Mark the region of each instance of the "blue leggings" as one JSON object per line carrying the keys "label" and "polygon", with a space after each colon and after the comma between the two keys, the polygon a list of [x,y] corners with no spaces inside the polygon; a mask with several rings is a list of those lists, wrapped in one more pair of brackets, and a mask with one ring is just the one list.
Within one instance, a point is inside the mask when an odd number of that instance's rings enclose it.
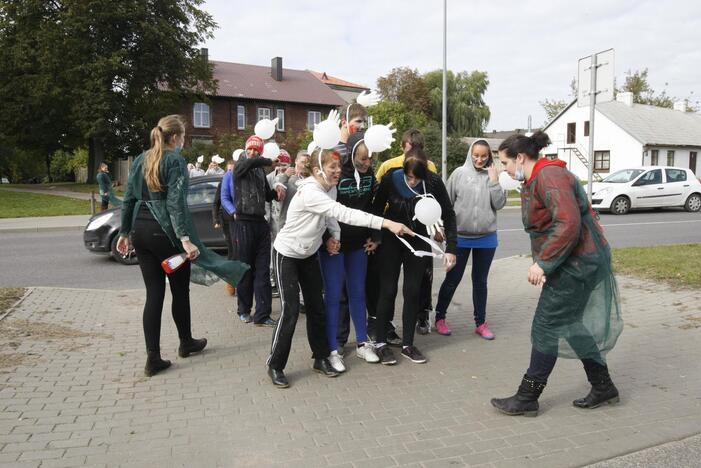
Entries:
{"label": "blue leggings", "polygon": [[448,307],[459,284],[464,274],[471,251],[473,255],[472,274],[472,293],[475,323],[477,327],[485,323],[487,296],[487,279],[491,264],[495,254],[496,248],[458,248],[456,266],[448,272],[440,288],[436,310],[436,320],[445,319]]}
{"label": "blue leggings", "polygon": [[368,257],[363,248],[355,250],[342,252],[336,255],[331,256],[322,248],[319,252],[319,256],[324,284],[325,293],[326,329],[330,351],[337,350],[337,334],[339,326],[340,302],[344,281],[346,286],[351,318],[355,327],[357,344],[367,342],[365,285],[367,269]]}

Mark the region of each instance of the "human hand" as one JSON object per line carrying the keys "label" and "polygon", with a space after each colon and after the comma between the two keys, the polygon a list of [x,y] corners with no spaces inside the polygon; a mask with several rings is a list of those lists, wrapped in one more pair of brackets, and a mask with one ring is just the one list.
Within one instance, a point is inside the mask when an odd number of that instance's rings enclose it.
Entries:
{"label": "human hand", "polygon": [[380,101],[380,95],[375,91],[373,90],[369,92],[364,91],[359,95],[357,96],[356,101],[359,104],[367,108],[376,104]]}
{"label": "human hand", "polygon": [[443,257],[443,261],[446,271],[447,272],[451,270],[456,264],[456,255],[448,253],[446,253]]}
{"label": "human hand", "polygon": [[272,167],[276,169],[279,164],[279,162],[278,158],[276,158],[271,160],[272,162]]}
{"label": "human hand", "polygon": [[221,228],[221,224],[217,223],[215,223],[214,226],[215,229],[217,229]]}
{"label": "human hand", "polygon": [[384,219],[382,227],[387,229],[396,235],[400,236],[405,234],[409,235],[414,236],[414,232],[402,223],[398,223],[387,219]]}
{"label": "human hand", "polygon": [[375,242],[370,239],[372,238],[368,238],[365,243],[363,247],[364,247],[365,251],[368,255],[373,254],[374,254],[379,244],[378,242]]}
{"label": "human hand", "polygon": [[293,176],[295,174],[295,170],[294,167],[288,167],[285,171],[285,175],[287,175],[289,177]]}
{"label": "human hand", "polygon": [[493,163],[492,165],[487,168],[488,176],[489,176],[489,180],[493,182],[499,182],[499,172],[494,165]]}
{"label": "human hand", "polygon": [[181,242],[188,259],[192,260],[196,259],[199,255],[200,253],[198,248],[191,241],[187,240],[182,240]]}
{"label": "human hand", "polygon": [[276,190],[277,196],[277,200],[278,202],[282,202],[285,198],[286,194],[286,188],[282,185],[278,185],[275,190]]}
{"label": "human hand", "polygon": [[118,239],[116,247],[118,252],[122,255],[125,256],[129,251],[129,240],[128,236],[122,236],[120,235]]}
{"label": "human hand", "polygon": [[429,236],[438,242],[445,242],[445,234],[442,220],[439,219],[439,221],[432,225],[427,227],[427,232]]}
{"label": "human hand", "polygon": [[544,270],[535,262],[528,270],[528,280],[532,285],[537,286],[542,286],[546,281]]}
{"label": "human hand", "polygon": [[326,242],[326,247],[327,251],[331,256],[336,255],[339,253],[341,244],[340,241],[331,237]]}

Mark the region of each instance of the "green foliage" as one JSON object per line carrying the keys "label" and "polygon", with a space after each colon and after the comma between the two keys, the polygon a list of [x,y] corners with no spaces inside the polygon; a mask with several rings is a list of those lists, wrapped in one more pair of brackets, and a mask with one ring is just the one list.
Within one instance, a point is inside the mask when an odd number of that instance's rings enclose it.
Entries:
{"label": "green foliage", "polygon": [[51,180],[55,182],[64,181],[71,181],[75,180],[75,171],[82,167],[87,167],[88,159],[88,152],[86,148],[79,148],[72,152],[64,150],[59,150],[54,153],[51,158],[50,169],[50,174]]}
{"label": "green foliage", "polygon": [[560,112],[566,108],[569,103],[564,100],[554,100],[546,99],[543,101],[539,101],[539,103],[544,110],[546,114],[546,119],[545,124],[546,124],[553,120]]}
{"label": "green foliage", "polygon": [[395,103],[401,103],[413,111],[424,114],[428,114],[430,110],[429,90],[426,82],[416,69],[411,69],[407,67],[393,68],[387,76],[380,77],[377,81],[377,87],[384,100]]}
{"label": "green foliage", "polygon": [[[396,131],[394,134],[394,141],[390,149],[377,154],[373,154],[373,158],[377,164],[396,156],[402,154],[401,147],[401,141],[402,135],[405,131],[416,128],[423,132],[429,122],[427,116],[421,113],[408,109],[402,102],[382,101],[376,105],[368,109],[369,114],[375,123],[387,124],[392,123]],[[440,156],[440,148],[437,156]]]}

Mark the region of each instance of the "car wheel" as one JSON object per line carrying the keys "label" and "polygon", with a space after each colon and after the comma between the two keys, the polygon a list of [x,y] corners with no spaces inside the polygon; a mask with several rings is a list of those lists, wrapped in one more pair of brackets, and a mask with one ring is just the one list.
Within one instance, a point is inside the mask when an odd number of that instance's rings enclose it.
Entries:
{"label": "car wheel", "polygon": [[630,209],[630,201],[627,197],[623,196],[618,196],[612,202],[610,210],[612,214],[619,215],[623,215],[628,213]]}
{"label": "car wheel", "polygon": [[701,195],[697,193],[692,193],[687,199],[684,207],[687,212],[697,212],[701,210]]}
{"label": "car wheel", "polygon": [[111,245],[111,255],[114,260],[121,264],[126,265],[134,265],[138,264],[138,259],[134,250],[133,247],[130,249],[126,256],[124,256],[118,252],[116,247],[117,245],[118,235],[116,235],[112,238]]}

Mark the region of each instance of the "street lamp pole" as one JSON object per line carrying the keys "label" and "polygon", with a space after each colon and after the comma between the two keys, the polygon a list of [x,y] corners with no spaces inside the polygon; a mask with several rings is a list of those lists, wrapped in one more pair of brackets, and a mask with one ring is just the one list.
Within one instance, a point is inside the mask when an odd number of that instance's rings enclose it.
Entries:
{"label": "street lamp pole", "polygon": [[442,172],[442,179],[445,184],[447,177],[447,0],[444,0],[443,5],[443,66],[442,89]]}

